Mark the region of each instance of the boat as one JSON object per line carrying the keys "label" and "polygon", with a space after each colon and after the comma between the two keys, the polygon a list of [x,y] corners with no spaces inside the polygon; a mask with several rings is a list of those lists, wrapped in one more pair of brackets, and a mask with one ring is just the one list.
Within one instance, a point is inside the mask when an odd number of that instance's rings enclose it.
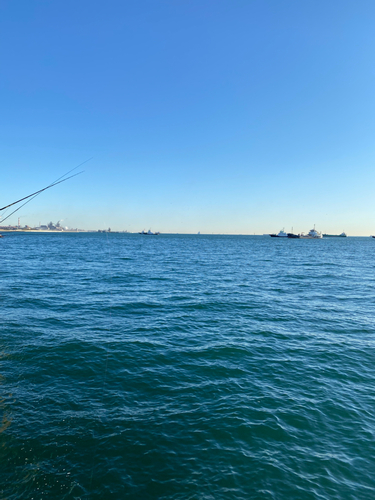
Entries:
{"label": "boat", "polygon": [[319,239],[323,238],[323,236],[321,232],[316,231],[315,226],[314,224],[314,228],[310,230],[308,234],[306,235],[303,233],[300,234],[300,238],[307,239]]}
{"label": "boat", "polygon": [[340,233],[342,234],[336,235],[328,234],[324,233],[323,236],[324,237],[347,237],[347,234],[344,232]]}
{"label": "boat", "polygon": [[160,235],[160,232],[152,232],[150,229],[146,232],[144,229],[143,231],[138,233],[138,234],[147,235]]}
{"label": "boat", "polygon": [[292,239],[296,239],[300,238],[300,234],[295,234],[293,231],[293,226],[290,233],[287,233],[287,237]]}
{"label": "boat", "polygon": [[282,230],[277,234],[270,234],[271,237],[288,237],[287,233],[285,233],[284,229]]}

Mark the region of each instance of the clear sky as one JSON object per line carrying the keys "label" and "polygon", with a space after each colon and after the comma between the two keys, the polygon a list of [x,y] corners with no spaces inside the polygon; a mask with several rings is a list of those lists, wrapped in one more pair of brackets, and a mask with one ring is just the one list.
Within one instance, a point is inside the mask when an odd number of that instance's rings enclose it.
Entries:
{"label": "clear sky", "polygon": [[85,173],[40,195],[6,222],[32,225],[60,220],[72,227],[137,231],[150,228],[164,232],[191,232],[259,234],[281,230],[307,231],[314,225],[324,232],[346,232],[350,235],[375,234],[375,0],[73,0],[0,0],[0,112],[1,206],[48,184],[89,157],[95,157],[85,165]]}

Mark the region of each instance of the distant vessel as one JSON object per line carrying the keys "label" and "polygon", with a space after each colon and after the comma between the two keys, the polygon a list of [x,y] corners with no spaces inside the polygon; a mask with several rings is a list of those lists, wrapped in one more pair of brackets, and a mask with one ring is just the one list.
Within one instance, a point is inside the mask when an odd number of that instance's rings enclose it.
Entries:
{"label": "distant vessel", "polygon": [[310,230],[308,234],[306,235],[303,233],[300,234],[300,238],[309,239],[319,239],[323,238],[323,236],[321,232],[316,231],[315,226],[314,224],[314,228]]}
{"label": "distant vessel", "polygon": [[144,229],[143,231],[138,233],[138,234],[147,235],[160,235],[160,232],[152,232],[150,229],[146,232]]}
{"label": "distant vessel", "polygon": [[293,229],[293,228],[292,226],[291,232],[287,234],[288,238],[295,239],[296,239],[300,238],[300,234],[294,234]]}
{"label": "distant vessel", "polygon": [[[294,234],[293,231],[293,227],[291,233],[286,233],[283,228],[278,234],[272,233],[274,234],[270,234],[271,237],[277,237],[295,239],[300,239],[298,238],[307,239],[319,239],[323,238],[323,236],[321,232],[316,231],[315,226],[314,224],[314,229],[311,229],[307,235],[306,236],[303,232],[299,234]],[[342,234],[346,236],[345,232]]]}
{"label": "distant vessel", "polygon": [[288,237],[287,233],[285,233],[284,229],[282,230],[277,234],[270,234],[271,237]]}
{"label": "distant vessel", "polygon": [[347,234],[344,232],[340,233],[342,234],[337,235],[325,234],[324,232],[323,237],[347,237]]}

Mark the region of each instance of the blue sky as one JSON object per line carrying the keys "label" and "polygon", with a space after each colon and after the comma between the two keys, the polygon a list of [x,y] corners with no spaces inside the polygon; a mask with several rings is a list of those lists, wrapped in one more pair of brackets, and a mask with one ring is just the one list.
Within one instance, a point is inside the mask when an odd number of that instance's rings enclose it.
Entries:
{"label": "blue sky", "polygon": [[152,228],[164,232],[191,232],[259,234],[281,230],[308,231],[315,223],[318,230],[363,235],[375,233],[375,117],[375,3],[371,1],[166,0],[50,1],[0,1],[0,116],[1,200],[2,206],[45,185],[91,156],[84,174],[40,195],[6,222],[15,223],[19,214],[23,223],[32,225],[62,219],[68,227],[101,228],[135,231]]}

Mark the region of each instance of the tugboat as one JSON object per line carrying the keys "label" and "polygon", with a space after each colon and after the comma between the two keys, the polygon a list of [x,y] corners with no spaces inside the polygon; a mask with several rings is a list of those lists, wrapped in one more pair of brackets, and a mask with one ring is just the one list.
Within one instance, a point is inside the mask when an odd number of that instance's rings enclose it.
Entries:
{"label": "tugboat", "polygon": [[323,238],[323,236],[321,232],[316,231],[315,226],[314,224],[314,228],[310,230],[308,234],[306,235],[303,233],[301,233],[300,238],[309,239],[319,239]]}

